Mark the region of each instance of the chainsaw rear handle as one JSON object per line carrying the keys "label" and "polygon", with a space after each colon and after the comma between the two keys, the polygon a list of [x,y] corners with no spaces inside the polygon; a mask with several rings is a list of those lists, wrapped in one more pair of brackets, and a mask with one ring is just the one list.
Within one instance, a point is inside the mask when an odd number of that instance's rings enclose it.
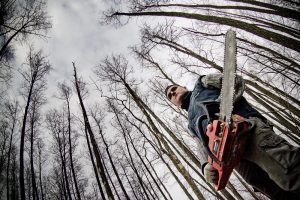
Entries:
{"label": "chainsaw rear handle", "polygon": [[[205,132],[204,132],[202,124],[204,120],[206,120],[209,118],[205,115],[203,115],[199,117],[198,118],[196,121],[198,131],[200,135],[199,136],[201,140],[203,145],[204,145],[207,155],[209,155],[211,159],[219,165],[221,165],[221,163],[218,159],[211,151],[209,148],[208,143],[209,143],[209,139]],[[210,122],[206,125],[208,125],[213,122]]]}

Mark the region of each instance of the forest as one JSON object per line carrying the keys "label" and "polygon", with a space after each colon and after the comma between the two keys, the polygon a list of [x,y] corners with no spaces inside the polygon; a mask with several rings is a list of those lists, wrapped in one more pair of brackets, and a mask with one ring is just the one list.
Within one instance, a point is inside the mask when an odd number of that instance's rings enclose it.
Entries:
{"label": "forest", "polygon": [[[48,0],[1,0],[0,11],[0,199],[7,200],[56,200],[84,199],[95,200],[152,200],[160,199],[164,200],[245,199],[265,200],[269,198],[249,186],[239,174],[234,171],[225,189],[216,193],[212,185],[206,182],[202,173],[198,149],[199,142],[188,130],[187,112],[173,105],[165,96],[165,88],[172,83],[187,86],[191,90],[200,76],[212,73],[222,73],[224,62],[224,40],[226,31],[232,29],[236,31],[237,43],[237,74],[243,77],[246,83],[244,97],[273,124],[275,132],[296,146],[300,145],[300,5],[299,0],[201,0],[197,1],[189,0],[182,1],[170,0],[114,0],[109,3],[111,7],[98,15],[98,26],[114,27],[115,31],[139,20],[139,42],[128,46],[130,54],[116,54],[109,52],[95,64],[90,72],[94,78],[84,76],[80,73],[85,66],[80,66],[73,60],[68,60],[70,66],[54,66],[45,51],[30,45],[22,66],[16,66],[16,52],[21,45],[33,38],[43,38],[47,41],[47,35],[53,26],[50,13],[47,12]],[[49,81],[48,77],[55,68],[72,68],[72,75],[62,82]],[[49,87],[55,87],[55,95],[47,93]],[[17,93],[11,93],[11,88],[18,88]]]}

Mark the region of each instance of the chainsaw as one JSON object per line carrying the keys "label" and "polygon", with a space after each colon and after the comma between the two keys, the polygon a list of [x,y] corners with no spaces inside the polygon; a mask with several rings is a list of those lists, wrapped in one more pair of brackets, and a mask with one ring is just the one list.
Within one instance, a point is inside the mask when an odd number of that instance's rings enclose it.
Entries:
{"label": "chainsaw", "polygon": [[234,30],[230,30],[226,32],[225,39],[225,57],[222,82],[220,108],[218,118],[210,121],[206,130],[206,134],[208,137],[208,161],[214,168],[218,170],[218,181],[214,186],[216,191],[224,189],[235,166],[237,166],[245,150],[248,133],[251,125],[241,116],[237,115],[232,115],[235,91],[236,63],[236,35]]}

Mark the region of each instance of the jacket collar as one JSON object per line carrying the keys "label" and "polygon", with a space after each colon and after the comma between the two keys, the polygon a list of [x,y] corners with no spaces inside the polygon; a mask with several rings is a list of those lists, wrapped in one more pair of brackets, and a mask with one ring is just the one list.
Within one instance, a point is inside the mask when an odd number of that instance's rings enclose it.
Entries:
{"label": "jacket collar", "polygon": [[182,99],[182,103],[181,108],[186,110],[187,112],[190,104],[190,99],[192,92],[191,91],[187,91],[183,96]]}

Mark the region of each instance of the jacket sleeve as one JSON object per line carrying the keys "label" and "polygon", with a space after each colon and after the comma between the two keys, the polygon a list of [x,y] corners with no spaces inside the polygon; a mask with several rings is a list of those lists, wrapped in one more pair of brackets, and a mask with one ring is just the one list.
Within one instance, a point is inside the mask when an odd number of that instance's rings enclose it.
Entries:
{"label": "jacket sleeve", "polygon": [[201,170],[202,174],[204,174],[204,170],[203,172],[205,166],[208,162],[208,153],[207,155],[206,150],[201,140],[197,137],[195,137],[196,143],[197,143],[198,155],[197,155],[201,164]]}
{"label": "jacket sleeve", "polygon": [[198,137],[195,131],[195,130],[192,129],[192,127],[189,127],[189,131],[193,134],[191,134],[196,142],[197,146],[198,153],[197,155],[201,164],[201,171],[203,175],[204,172],[203,170],[205,166],[208,162],[208,156],[207,151],[204,145],[202,140]]}
{"label": "jacket sleeve", "polygon": [[[201,80],[205,88],[206,87],[213,87],[221,89],[222,83],[222,74],[220,73],[215,73],[213,74],[209,74],[203,77]],[[245,87],[245,82],[242,76],[237,75],[236,77],[235,88],[235,93],[234,102],[235,102],[241,98],[243,94]],[[220,100],[219,97],[218,100]]]}

